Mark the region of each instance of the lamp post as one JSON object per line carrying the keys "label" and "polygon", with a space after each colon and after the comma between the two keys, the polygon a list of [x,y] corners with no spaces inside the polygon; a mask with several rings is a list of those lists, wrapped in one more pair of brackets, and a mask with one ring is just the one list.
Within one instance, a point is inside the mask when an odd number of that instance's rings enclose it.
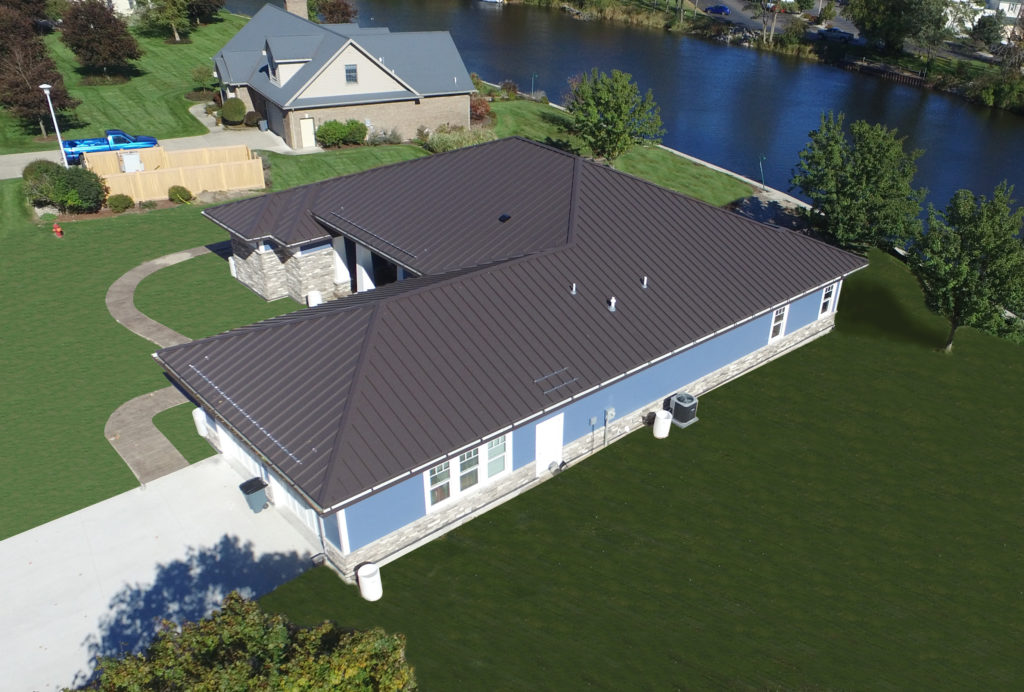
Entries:
{"label": "lamp post", "polygon": [[52,85],[44,83],[38,87],[43,90],[49,107],[55,131],[57,135],[61,161],[66,169],[68,167],[68,162],[63,150],[63,145],[61,136],[54,109],[52,104],[51,93]]}
{"label": "lamp post", "polygon": [[766,190],[764,179],[763,166],[763,162],[767,157],[762,153],[759,157],[759,166],[763,191]]}
{"label": "lamp post", "polygon": [[531,78],[531,99],[534,98],[535,92],[534,88],[535,84],[535,78],[539,76],[537,73],[532,73]]}

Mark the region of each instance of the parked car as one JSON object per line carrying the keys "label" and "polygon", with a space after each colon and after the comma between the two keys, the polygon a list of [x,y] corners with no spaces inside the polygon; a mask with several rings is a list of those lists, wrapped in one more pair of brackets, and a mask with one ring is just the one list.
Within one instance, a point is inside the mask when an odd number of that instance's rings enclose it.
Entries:
{"label": "parked car", "polygon": [[706,14],[725,15],[731,15],[731,9],[724,5],[713,5],[705,9]]}
{"label": "parked car", "polygon": [[834,27],[820,30],[818,35],[823,39],[832,41],[849,42],[855,38],[853,34]]}
{"label": "parked car", "polygon": [[149,148],[156,146],[159,142],[154,137],[142,135],[130,135],[120,130],[106,130],[105,137],[67,140],[63,141],[63,151],[68,164],[72,165],[79,164],[83,154],[104,151]]}

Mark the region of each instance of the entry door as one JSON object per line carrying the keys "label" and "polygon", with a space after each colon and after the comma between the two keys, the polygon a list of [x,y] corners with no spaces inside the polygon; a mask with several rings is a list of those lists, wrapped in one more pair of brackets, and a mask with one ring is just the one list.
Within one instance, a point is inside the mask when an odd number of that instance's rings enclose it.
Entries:
{"label": "entry door", "polygon": [[310,148],[315,146],[315,141],[314,118],[300,118],[300,130],[301,148]]}
{"label": "entry door", "polygon": [[563,433],[564,413],[560,413],[540,423],[536,426],[536,473],[538,477],[547,471],[551,462],[562,463]]}

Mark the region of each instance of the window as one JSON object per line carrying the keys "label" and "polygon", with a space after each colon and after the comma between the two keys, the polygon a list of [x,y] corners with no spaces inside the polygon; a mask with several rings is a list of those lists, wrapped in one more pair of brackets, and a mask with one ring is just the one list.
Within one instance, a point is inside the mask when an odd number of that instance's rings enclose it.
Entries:
{"label": "window", "polygon": [[776,309],[773,314],[772,322],[769,340],[775,339],[781,336],[784,332],[787,313],[787,306],[783,306],[783,307]]}
{"label": "window", "polygon": [[346,83],[351,84],[358,83],[358,78],[357,65],[353,64],[346,64],[345,67],[345,71]]}
{"label": "window", "polygon": [[837,283],[824,288],[819,317],[835,311],[837,305],[839,284]]}
{"label": "window", "polygon": [[451,495],[450,481],[449,462],[445,462],[429,470],[430,500],[431,506],[446,499]]}
{"label": "window", "polygon": [[298,253],[301,256],[307,255],[312,253],[331,248],[333,244],[329,241],[321,242],[313,243],[301,246]]}
{"label": "window", "polygon": [[479,449],[474,449],[459,456],[460,491],[464,491],[477,484],[479,480]]}
{"label": "window", "polygon": [[487,474],[488,478],[494,477],[504,471],[506,466],[506,438],[503,436],[489,442],[487,446],[488,459],[487,470]]}
{"label": "window", "polygon": [[458,460],[452,459],[429,469],[426,475],[427,506],[432,507],[451,499],[458,499],[462,494],[471,492],[478,487],[485,486],[509,468],[511,438],[506,435],[494,439],[481,446],[472,448],[459,455]]}

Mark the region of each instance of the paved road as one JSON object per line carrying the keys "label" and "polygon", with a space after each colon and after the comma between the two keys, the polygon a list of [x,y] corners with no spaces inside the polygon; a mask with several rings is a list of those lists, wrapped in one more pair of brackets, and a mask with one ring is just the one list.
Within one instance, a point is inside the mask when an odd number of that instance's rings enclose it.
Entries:
{"label": "paved road", "polygon": [[[214,119],[204,113],[204,104],[198,104],[189,109],[193,115],[209,129],[208,134],[189,137],[159,140],[161,145],[168,150],[179,150],[245,144],[251,149],[258,149],[290,154],[297,153],[286,145],[280,137],[268,131],[262,132],[255,128],[228,129],[216,124]],[[38,159],[47,159],[58,163],[60,159],[55,142],[53,150],[15,154],[0,155],[0,179],[19,178],[26,164]],[[300,152],[308,153],[317,149]]]}

